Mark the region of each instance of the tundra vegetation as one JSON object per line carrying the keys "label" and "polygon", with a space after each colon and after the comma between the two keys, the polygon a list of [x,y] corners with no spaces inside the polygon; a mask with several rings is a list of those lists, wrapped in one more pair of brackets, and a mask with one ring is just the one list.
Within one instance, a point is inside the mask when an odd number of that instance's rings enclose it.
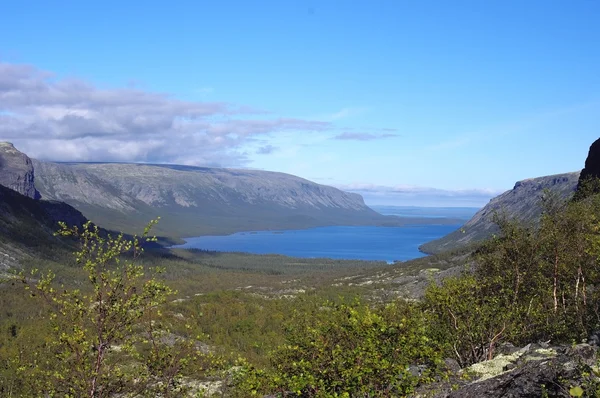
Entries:
{"label": "tundra vegetation", "polygon": [[[374,288],[338,283],[357,274],[373,274],[394,268],[426,266],[426,260],[396,265],[293,259],[280,256],[251,256],[192,251],[149,250],[139,258],[148,230],[140,237],[106,236],[89,224],[82,231],[63,226],[59,233],[79,241],[74,263],[37,262],[38,273],[8,280],[0,290],[0,395],[5,396],[169,396],[215,394],[220,396],[383,397],[408,396],[423,385],[449,376],[443,360],[453,358],[463,367],[494,357],[502,343],[523,344],[550,340],[554,345],[584,342],[600,325],[600,195],[591,193],[566,202],[545,194],[541,221],[534,225],[522,225],[498,215],[499,233],[463,257],[464,269],[456,276],[431,283],[421,300],[390,299],[383,302]],[[582,395],[598,396],[597,386],[592,383],[577,386]]]}

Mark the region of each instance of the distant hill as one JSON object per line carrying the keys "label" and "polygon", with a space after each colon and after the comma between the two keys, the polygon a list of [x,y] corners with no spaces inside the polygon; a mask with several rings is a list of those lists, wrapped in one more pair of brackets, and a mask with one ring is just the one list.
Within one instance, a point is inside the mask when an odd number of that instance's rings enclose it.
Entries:
{"label": "distant hill", "polygon": [[543,192],[547,189],[566,199],[576,191],[580,172],[567,173],[542,177],[523,180],[516,183],[514,188],[494,198],[483,208],[474,215],[462,228],[439,239],[423,244],[419,249],[428,254],[434,254],[453,249],[489,238],[498,230],[493,220],[495,213],[526,222],[535,222],[541,214],[541,206],[540,202]]}
{"label": "distant hill", "polygon": [[156,232],[165,235],[182,237],[209,234],[222,234],[248,230],[293,229],[332,225],[396,225],[419,222],[432,223],[432,220],[413,218],[403,219],[391,216],[384,216],[366,206],[360,195],[319,184],[288,174],[266,171],[167,165],[105,163],[56,163],[34,160],[35,184],[43,198],[58,200],[71,204],[93,221],[107,228],[129,232],[139,231],[140,227],[153,218],[162,216]]}

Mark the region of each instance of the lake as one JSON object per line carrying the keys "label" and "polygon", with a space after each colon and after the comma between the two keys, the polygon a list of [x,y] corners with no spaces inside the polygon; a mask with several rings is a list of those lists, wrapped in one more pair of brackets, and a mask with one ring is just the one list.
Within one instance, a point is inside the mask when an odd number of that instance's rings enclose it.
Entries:
{"label": "lake", "polygon": [[454,225],[420,225],[397,227],[353,226],[341,226],[321,227],[302,230],[268,231],[242,232],[225,236],[206,236],[186,238],[186,244],[175,247],[227,252],[245,252],[257,254],[279,254],[296,257],[372,260],[392,262],[396,260],[404,261],[424,256],[417,248],[422,244],[441,237],[457,229],[474,215],[480,209],[471,207],[427,207],[405,206],[371,206],[381,214],[405,217],[446,218],[458,219],[461,223]]}
{"label": "lake", "polygon": [[457,229],[461,225],[417,225],[401,227],[343,226],[321,227],[301,230],[242,232],[225,236],[207,236],[186,238],[186,243],[177,247],[229,252],[245,252],[257,254],[280,254],[294,257],[375,260],[380,260],[390,262],[397,260],[403,261],[420,257],[425,255],[417,250],[421,244],[441,237]]}

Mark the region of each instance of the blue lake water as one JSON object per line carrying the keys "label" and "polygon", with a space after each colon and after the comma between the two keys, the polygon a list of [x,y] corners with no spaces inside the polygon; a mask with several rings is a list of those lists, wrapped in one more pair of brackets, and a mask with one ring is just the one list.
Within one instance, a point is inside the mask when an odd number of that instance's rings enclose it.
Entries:
{"label": "blue lake water", "polygon": [[374,260],[380,260],[390,262],[396,260],[404,261],[424,256],[418,249],[421,244],[441,237],[457,229],[461,225],[417,225],[401,227],[345,226],[322,227],[303,230],[269,231],[243,232],[225,236],[207,236],[186,238],[186,244],[176,247],[231,252],[245,252],[259,254],[279,254],[296,257]]}

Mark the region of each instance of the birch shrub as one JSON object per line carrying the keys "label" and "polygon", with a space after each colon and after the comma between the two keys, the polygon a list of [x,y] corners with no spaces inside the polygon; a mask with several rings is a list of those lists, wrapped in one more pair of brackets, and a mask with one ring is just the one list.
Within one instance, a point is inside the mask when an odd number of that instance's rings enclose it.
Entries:
{"label": "birch shrub", "polygon": [[49,315],[53,335],[42,348],[45,352],[21,369],[23,377],[29,377],[34,385],[31,389],[41,395],[76,397],[141,396],[180,394],[185,386],[182,382],[182,371],[196,359],[198,354],[190,340],[181,338],[168,341],[169,332],[168,325],[161,318],[160,308],[175,292],[159,279],[160,269],[146,270],[135,261],[143,252],[143,243],[157,240],[149,235],[150,229],[158,221],[153,221],[146,228],[141,237],[125,238],[122,234],[117,236],[105,235],[88,221],[81,230],[76,227],[70,228],[61,222],[58,235],[79,239],[80,249],[75,255],[77,263],[81,265],[87,275],[87,285],[77,289],[68,289],[55,283],[55,275],[51,272],[23,279],[33,296],[41,297],[50,307]]}
{"label": "birch shrub", "polygon": [[429,314],[431,326],[430,331],[446,348],[446,355],[452,355],[464,366],[492,357],[497,346],[504,341],[519,345],[541,341],[556,343],[578,343],[587,340],[588,336],[600,327],[600,270],[598,264],[600,257],[600,195],[594,195],[575,202],[562,202],[551,196],[544,197],[544,210],[539,225],[530,226],[504,219],[497,220],[500,230],[498,235],[484,244],[473,256],[474,265],[463,276],[449,279],[428,289],[423,308]]}

